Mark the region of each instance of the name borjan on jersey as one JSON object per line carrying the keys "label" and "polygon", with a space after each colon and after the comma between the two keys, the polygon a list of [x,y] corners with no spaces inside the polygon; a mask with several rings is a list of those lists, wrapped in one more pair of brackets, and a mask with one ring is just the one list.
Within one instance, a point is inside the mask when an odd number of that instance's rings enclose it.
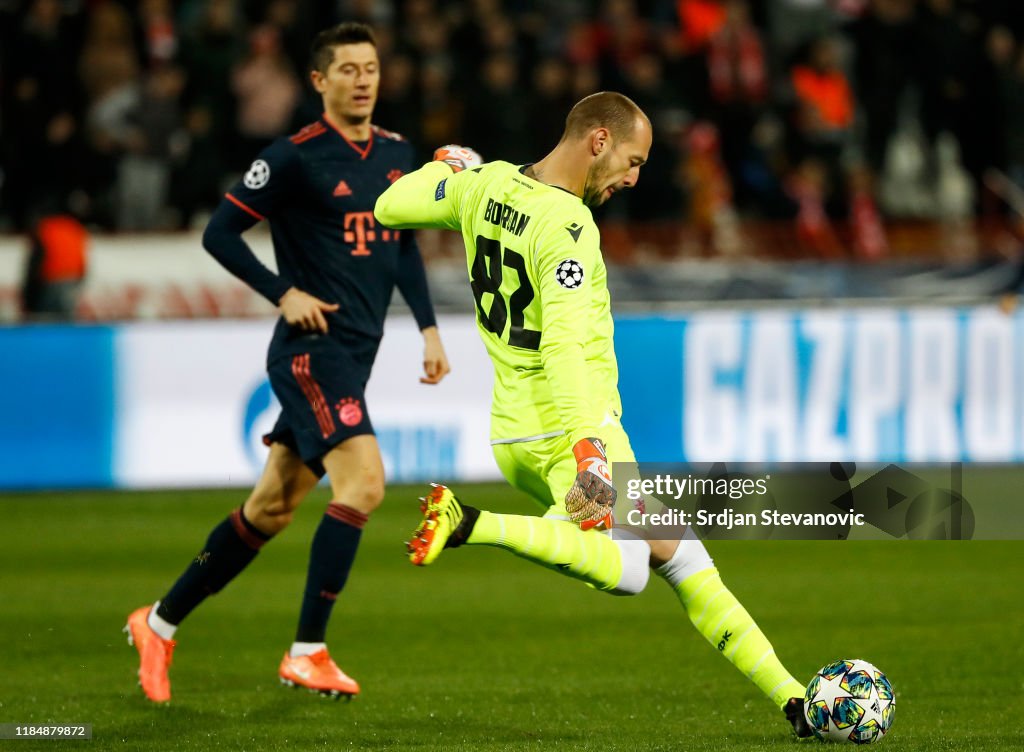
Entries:
{"label": "name borjan on jersey", "polygon": [[508,231],[517,236],[521,235],[530,221],[530,216],[520,212],[509,205],[501,203],[489,198],[485,210],[485,220]]}

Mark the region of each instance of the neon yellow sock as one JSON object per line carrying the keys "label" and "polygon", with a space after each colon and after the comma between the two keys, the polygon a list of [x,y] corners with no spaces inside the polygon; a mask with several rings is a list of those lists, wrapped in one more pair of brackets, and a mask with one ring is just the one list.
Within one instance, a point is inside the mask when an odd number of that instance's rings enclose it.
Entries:
{"label": "neon yellow sock", "polygon": [[713,567],[691,575],[676,586],[675,591],[693,624],[703,636],[780,708],[792,697],[803,697],[804,687],[794,679],[777,658],[772,646],[746,610],[722,582],[717,569]]}
{"label": "neon yellow sock", "polygon": [[616,587],[622,576],[623,566],[619,547],[605,534],[597,531],[583,531],[571,522],[541,517],[501,514],[482,511],[466,543],[502,547],[521,557],[588,583],[601,590],[610,590]]}

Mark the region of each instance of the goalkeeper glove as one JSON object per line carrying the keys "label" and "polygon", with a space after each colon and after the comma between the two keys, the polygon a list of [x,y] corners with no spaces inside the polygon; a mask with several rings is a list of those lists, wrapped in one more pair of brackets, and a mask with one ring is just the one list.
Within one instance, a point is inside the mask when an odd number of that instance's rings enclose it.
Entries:
{"label": "goalkeeper glove", "polygon": [[587,530],[602,525],[608,530],[614,525],[613,511],[617,493],[611,482],[611,477],[603,444],[598,438],[589,438],[578,441],[572,449],[577,462],[577,477],[566,497],[566,508],[572,521],[578,524],[582,530]]}
{"label": "goalkeeper glove", "polygon": [[480,166],[483,162],[481,155],[471,148],[450,144],[439,148],[434,152],[433,161],[442,161],[448,164],[456,173],[469,168]]}

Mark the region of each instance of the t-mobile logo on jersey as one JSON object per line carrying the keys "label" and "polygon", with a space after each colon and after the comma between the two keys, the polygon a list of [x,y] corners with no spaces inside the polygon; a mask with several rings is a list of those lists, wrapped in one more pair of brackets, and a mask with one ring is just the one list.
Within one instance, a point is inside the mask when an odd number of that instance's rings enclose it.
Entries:
{"label": "t-mobile logo on jersey", "polygon": [[[374,216],[372,211],[361,211],[359,212],[347,212],[344,216],[344,227],[343,240],[347,243],[356,243],[355,247],[351,251],[352,256],[371,256],[371,250],[365,245],[369,242],[375,242],[378,238]],[[398,241],[400,237],[400,231],[385,228],[378,234],[383,242]]]}
{"label": "t-mobile logo on jersey", "polygon": [[372,211],[360,211],[358,212],[347,212],[344,217],[344,229],[343,238],[346,243],[356,243],[356,247],[351,250],[351,254],[355,256],[369,256],[371,252],[365,243],[376,241],[375,219]]}

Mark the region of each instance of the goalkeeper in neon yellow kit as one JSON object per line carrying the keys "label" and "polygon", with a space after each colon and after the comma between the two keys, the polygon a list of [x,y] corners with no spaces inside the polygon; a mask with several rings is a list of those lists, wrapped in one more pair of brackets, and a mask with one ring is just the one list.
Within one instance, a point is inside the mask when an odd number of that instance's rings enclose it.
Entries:
{"label": "goalkeeper in neon yellow kit", "polygon": [[612,316],[599,234],[589,208],[636,184],[651,145],[651,126],[645,114],[626,96],[604,91],[581,100],[569,113],[562,139],[545,159],[522,167],[499,161],[483,165],[475,151],[451,145],[437,150],[434,161],[403,177],[379,197],[374,213],[381,224],[395,228],[441,228],[462,232],[480,332],[495,367],[490,443],[505,478],[548,508],[543,517],[495,514],[461,503],[446,486],[434,486],[422,505],[424,518],[408,546],[413,564],[428,565],[445,549],[467,544],[496,546],[615,594],[636,594],[646,587],[650,566],[671,585],[696,628],[783,710],[799,736],[811,735],[803,715],[803,686],[786,671],[755,622],[722,582],[703,544],[690,533],[681,541],[647,541],[614,528],[615,494],[608,462],[636,463],[627,436],[621,427]]}

